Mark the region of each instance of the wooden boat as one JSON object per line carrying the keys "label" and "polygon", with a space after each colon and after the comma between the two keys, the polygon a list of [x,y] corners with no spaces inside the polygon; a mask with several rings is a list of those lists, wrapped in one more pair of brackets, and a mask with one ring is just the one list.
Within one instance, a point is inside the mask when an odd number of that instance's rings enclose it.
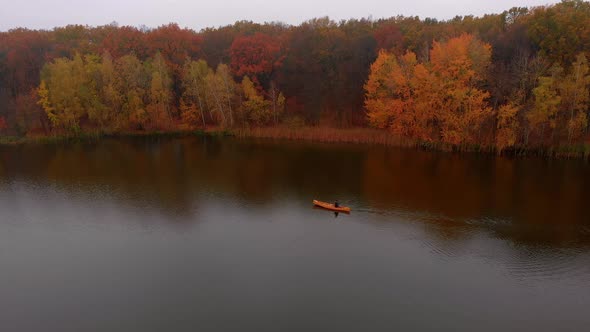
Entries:
{"label": "wooden boat", "polygon": [[315,206],[332,211],[339,212],[350,213],[351,209],[350,207],[342,207],[344,206],[335,207],[334,204],[324,202],[316,200],[313,200],[314,207]]}

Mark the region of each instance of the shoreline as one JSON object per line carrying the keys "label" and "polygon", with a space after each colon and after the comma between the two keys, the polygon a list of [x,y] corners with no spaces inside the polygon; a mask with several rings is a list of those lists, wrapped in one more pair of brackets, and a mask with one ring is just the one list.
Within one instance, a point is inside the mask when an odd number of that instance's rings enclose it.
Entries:
{"label": "shoreline", "polygon": [[191,131],[185,130],[160,131],[148,132],[141,131],[135,132],[109,133],[86,133],[78,135],[60,135],[38,136],[0,136],[0,146],[11,146],[27,144],[52,144],[72,142],[87,142],[96,141],[107,138],[121,138],[144,137],[178,137],[201,136],[210,136],[215,137],[230,136],[234,135],[230,130],[213,130],[207,129],[205,130],[195,130]]}
{"label": "shoreline", "polygon": [[306,126],[302,127],[295,127],[279,126],[272,127],[234,128],[235,129],[210,128],[191,130],[179,130],[147,132],[143,131],[115,133],[86,133],[78,135],[24,136],[0,136],[0,146],[11,146],[27,144],[52,144],[72,142],[87,142],[96,141],[106,138],[157,137],[183,137],[198,136],[219,137],[254,138],[278,140],[305,141],[323,143],[346,143],[376,145],[403,148],[417,149],[425,151],[453,153],[472,153],[510,157],[515,158],[538,157],[546,159],[578,159],[590,162],[590,144],[586,143],[577,145],[548,148],[513,147],[499,153],[494,146],[471,145],[457,146],[440,143],[418,141],[394,136],[384,130],[361,127],[342,128]]}
{"label": "shoreline", "polygon": [[590,143],[549,148],[537,147],[526,147],[518,146],[506,149],[499,154],[495,146],[475,145],[466,145],[460,146],[438,143],[420,141],[393,136],[389,132],[377,129],[360,127],[346,128],[312,127],[291,128],[287,127],[258,127],[254,128],[238,129],[233,131],[236,137],[243,138],[283,139],[327,143],[351,143],[375,145],[403,148],[417,149],[425,151],[452,153],[470,153],[517,158],[537,157],[547,159],[576,159],[590,161]]}

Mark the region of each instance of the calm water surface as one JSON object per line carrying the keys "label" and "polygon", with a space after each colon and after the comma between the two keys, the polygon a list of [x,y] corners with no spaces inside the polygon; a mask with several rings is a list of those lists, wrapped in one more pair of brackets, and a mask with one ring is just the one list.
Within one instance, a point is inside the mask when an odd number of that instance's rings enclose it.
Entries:
{"label": "calm water surface", "polygon": [[[590,165],[575,161],[513,160],[484,156],[443,154],[378,147],[204,138],[111,140],[82,144],[0,147],[0,331],[422,331],[584,331],[590,326]],[[351,215],[338,215],[310,207],[313,199],[336,200],[353,208]]]}

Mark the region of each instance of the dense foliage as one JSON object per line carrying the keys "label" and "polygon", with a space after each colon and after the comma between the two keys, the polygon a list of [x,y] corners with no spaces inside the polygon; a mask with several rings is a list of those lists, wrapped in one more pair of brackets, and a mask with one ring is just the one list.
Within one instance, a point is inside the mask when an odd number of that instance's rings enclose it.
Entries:
{"label": "dense foliage", "polygon": [[588,60],[590,53],[590,3],[579,0],[566,0],[556,5],[536,8],[515,8],[495,15],[457,17],[447,21],[400,16],[376,21],[365,19],[334,22],[326,18],[314,19],[296,26],[273,23],[238,22],[232,25],[198,32],[171,24],[151,30],[111,25],[96,27],[72,25],[47,31],[16,29],[0,33],[0,134],[40,135],[89,131],[113,132],[191,129],[209,126],[269,126],[284,123],[344,127],[369,125],[390,130],[392,134],[415,140],[456,145],[477,145],[496,146],[500,150],[516,147],[549,147],[580,144],[588,140],[588,130],[590,74]]}

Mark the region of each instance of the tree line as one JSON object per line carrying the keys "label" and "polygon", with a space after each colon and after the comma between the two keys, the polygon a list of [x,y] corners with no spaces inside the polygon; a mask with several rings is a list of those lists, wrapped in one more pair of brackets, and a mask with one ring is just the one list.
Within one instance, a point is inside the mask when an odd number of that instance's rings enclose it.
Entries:
{"label": "tree line", "polygon": [[344,127],[369,125],[390,130],[393,134],[417,140],[452,144],[497,146],[499,150],[517,147],[547,147],[579,144],[588,141],[590,26],[590,3],[579,0],[565,0],[555,5],[532,8],[513,8],[502,13],[479,17],[465,16],[443,21],[400,16],[378,20],[364,19],[335,22],[327,18],[312,19],[297,26],[274,23],[260,24],[244,21],[227,26],[194,31],[171,24],[152,29],[110,25],[95,27],[74,25],[47,30],[14,29],[0,34],[0,134],[48,134],[55,132],[158,130],[189,129],[211,126],[269,126],[281,123]]}
{"label": "tree line", "polygon": [[278,91],[273,100],[266,100],[249,76],[244,76],[240,84],[235,83],[228,66],[221,63],[215,68],[211,68],[204,60],[195,61],[188,58],[180,69],[180,97],[176,108],[172,74],[161,53],[142,61],[132,54],[115,59],[106,51],[102,56],[77,54],[72,58],[59,58],[45,65],[41,73],[41,83],[36,92],[38,101],[52,128],[75,134],[85,129],[93,128],[105,132],[118,132],[128,130],[164,131],[177,129],[192,130],[213,123],[225,127],[231,127],[237,124],[267,125],[278,118],[284,107],[284,96]]}

